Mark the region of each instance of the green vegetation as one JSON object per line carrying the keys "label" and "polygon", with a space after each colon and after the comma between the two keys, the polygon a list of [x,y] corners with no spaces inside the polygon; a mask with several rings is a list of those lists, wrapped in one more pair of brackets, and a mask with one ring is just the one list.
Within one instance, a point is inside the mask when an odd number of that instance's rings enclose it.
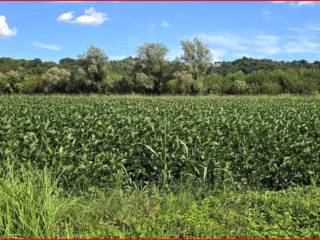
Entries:
{"label": "green vegetation", "polygon": [[0,187],[0,237],[66,238],[77,237],[131,237],[135,238],[142,237],[182,238],[187,237],[250,237],[315,238],[320,236],[320,190],[316,187],[301,187],[274,192],[266,191],[231,191],[213,190],[202,188],[189,188],[185,186],[177,186],[177,190],[169,191],[162,191],[155,187],[142,190],[109,189],[104,191],[68,193],[58,186],[58,181],[53,178],[51,173],[47,170],[39,172],[28,168],[23,168],[18,171],[13,171],[11,166],[6,164],[7,168],[1,170]]}
{"label": "green vegetation", "polygon": [[137,57],[130,57],[120,60],[109,61],[106,53],[101,49],[91,45],[87,51],[76,59],[67,58],[61,59],[59,63],[49,62],[43,62],[39,59],[29,60],[16,60],[9,58],[0,58],[0,93],[4,94],[21,93],[65,93],[69,94],[88,93],[123,94],[130,93],[151,94],[202,95],[217,94],[221,95],[258,94],[268,94],[273,95],[283,93],[308,94],[319,93],[320,85],[320,65],[318,61],[311,63],[304,60],[291,62],[275,61],[265,59],[259,60],[244,58],[230,62],[222,62],[221,66],[212,64],[212,56],[208,47],[196,38],[191,41],[181,41],[183,55],[169,62],[168,57],[168,49],[161,43],[147,43],[137,48]]}
{"label": "green vegetation", "polygon": [[320,182],[318,174],[320,170],[320,100],[318,96],[236,97],[193,97],[99,96],[43,96],[0,96],[0,237],[320,237]]}
{"label": "green vegetation", "polygon": [[65,185],[88,187],[102,187],[117,183],[125,187],[133,187],[138,188],[152,184],[168,187],[174,183],[187,181],[211,186],[234,183],[246,186],[276,189],[299,185],[308,185],[313,181],[318,181],[320,150],[320,127],[319,123],[320,109],[319,97],[145,97],[61,96],[44,97],[30,96],[2,96],[0,100],[0,159],[28,163],[40,169],[45,167],[64,172],[62,179]]}

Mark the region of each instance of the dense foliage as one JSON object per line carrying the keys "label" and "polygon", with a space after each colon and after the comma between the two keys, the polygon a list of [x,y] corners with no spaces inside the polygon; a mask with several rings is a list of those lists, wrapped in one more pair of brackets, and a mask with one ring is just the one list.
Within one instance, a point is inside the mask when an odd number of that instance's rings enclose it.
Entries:
{"label": "dense foliage", "polygon": [[157,188],[151,188],[135,191],[121,189],[117,188],[95,193],[89,192],[82,193],[68,192],[58,187],[59,179],[53,178],[49,170],[37,171],[27,167],[22,168],[17,171],[6,167],[0,169],[0,238],[7,238],[133,238],[267,238],[320,238],[320,189],[314,186],[308,187],[300,187],[276,192],[264,191],[214,191],[204,188],[189,188],[184,185],[171,192],[162,191]]}
{"label": "dense foliage", "polygon": [[4,97],[0,98],[0,162],[7,160],[17,160],[22,163],[29,163],[33,166],[41,169],[45,167],[65,172],[62,179],[67,187],[79,186],[104,188],[116,184],[131,187],[139,187],[153,184],[167,188],[174,183],[189,181],[196,184],[213,186],[234,185],[278,189],[298,185],[308,185],[314,182],[319,183],[320,159],[320,100],[316,97],[164,97],[106,97],[102,96],[82,97],[55,96],[49,97],[25,96]]}
{"label": "dense foliage", "polygon": [[181,42],[183,53],[181,57],[169,62],[167,58],[168,50],[163,44],[155,43],[147,43],[138,48],[136,57],[130,57],[120,60],[109,61],[107,56],[101,49],[91,45],[86,53],[79,55],[78,59],[64,58],[57,63],[51,62],[43,62],[39,59],[29,60],[16,60],[9,58],[0,58],[0,93],[10,94],[15,93],[114,93],[118,94],[131,93],[156,94],[173,94],[192,95],[199,94],[203,95],[212,94],[270,94],[289,93],[310,94],[319,92],[320,84],[320,62],[310,63],[304,60],[291,62],[275,61],[265,59],[259,60],[248,58],[244,58],[230,62],[223,62],[219,64],[212,64],[212,56],[208,47],[197,38]]}

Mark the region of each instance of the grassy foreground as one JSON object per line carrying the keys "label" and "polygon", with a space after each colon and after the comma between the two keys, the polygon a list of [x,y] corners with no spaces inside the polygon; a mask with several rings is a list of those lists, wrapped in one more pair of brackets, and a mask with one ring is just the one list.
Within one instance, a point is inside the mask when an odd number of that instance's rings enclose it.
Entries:
{"label": "grassy foreground", "polygon": [[46,170],[39,172],[25,168],[15,172],[10,166],[3,171],[0,181],[0,237],[69,237],[188,237],[281,237],[285,238],[294,237],[320,237],[320,189],[316,187],[301,187],[278,191],[243,191],[196,189],[188,189],[185,185],[169,192],[162,191],[155,187],[142,190],[111,189],[102,191],[79,193],[66,192],[59,188],[57,179],[54,179],[52,174]]}
{"label": "grassy foreground", "polygon": [[320,237],[320,124],[320,98],[287,96],[275,97],[194,97],[88,96],[0,96],[0,237],[136,237],[221,237]]}

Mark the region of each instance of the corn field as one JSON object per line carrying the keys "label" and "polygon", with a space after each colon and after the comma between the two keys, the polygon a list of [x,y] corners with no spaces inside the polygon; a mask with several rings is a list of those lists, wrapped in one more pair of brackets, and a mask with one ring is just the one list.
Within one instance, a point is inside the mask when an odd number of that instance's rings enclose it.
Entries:
{"label": "corn field", "polygon": [[240,185],[252,188],[281,189],[291,186],[315,184],[319,183],[318,174],[320,170],[320,99],[316,97],[298,97],[292,96],[264,97],[168,97],[116,96],[1,96],[0,100],[0,161],[31,165],[35,169],[53,169],[60,173],[64,187],[110,187],[116,184],[126,187],[137,188],[152,185],[170,188],[171,184],[188,181],[193,183],[211,186]]}

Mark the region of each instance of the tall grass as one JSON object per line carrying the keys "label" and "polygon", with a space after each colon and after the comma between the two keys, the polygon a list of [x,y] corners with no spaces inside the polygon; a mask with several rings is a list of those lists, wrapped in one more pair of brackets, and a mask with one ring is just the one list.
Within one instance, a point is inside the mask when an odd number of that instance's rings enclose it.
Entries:
{"label": "tall grass", "polygon": [[133,238],[150,237],[170,238],[201,237],[320,237],[320,189],[315,186],[283,190],[278,192],[268,191],[249,191],[241,192],[227,189],[221,190],[198,189],[193,186],[173,186],[170,191],[164,190],[156,186],[137,190],[126,190],[120,188],[88,192],[70,192],[59,187],[59,178],[47,170],[37,171],[25,166],[15,167],[11,164],[6,164],[0,172],[0,238],[12,238],[17,237],[32,238],[45,238],[98,237],[102,238],[111,237]]}
{"label": "tall grass", "polygon": [[58,181],[52,177],[52,175],[48,170],[36,171],[22,166],[15,170],[14,164],[5,164],[5,167],[1,170],[0,187],[0,237],[25,237],[36,238],[43,237],[54,237],[62,231],[67,230],[66,226],[68,219],[69,212],[78,206],[78,199],[64,194],[58,186]]}

